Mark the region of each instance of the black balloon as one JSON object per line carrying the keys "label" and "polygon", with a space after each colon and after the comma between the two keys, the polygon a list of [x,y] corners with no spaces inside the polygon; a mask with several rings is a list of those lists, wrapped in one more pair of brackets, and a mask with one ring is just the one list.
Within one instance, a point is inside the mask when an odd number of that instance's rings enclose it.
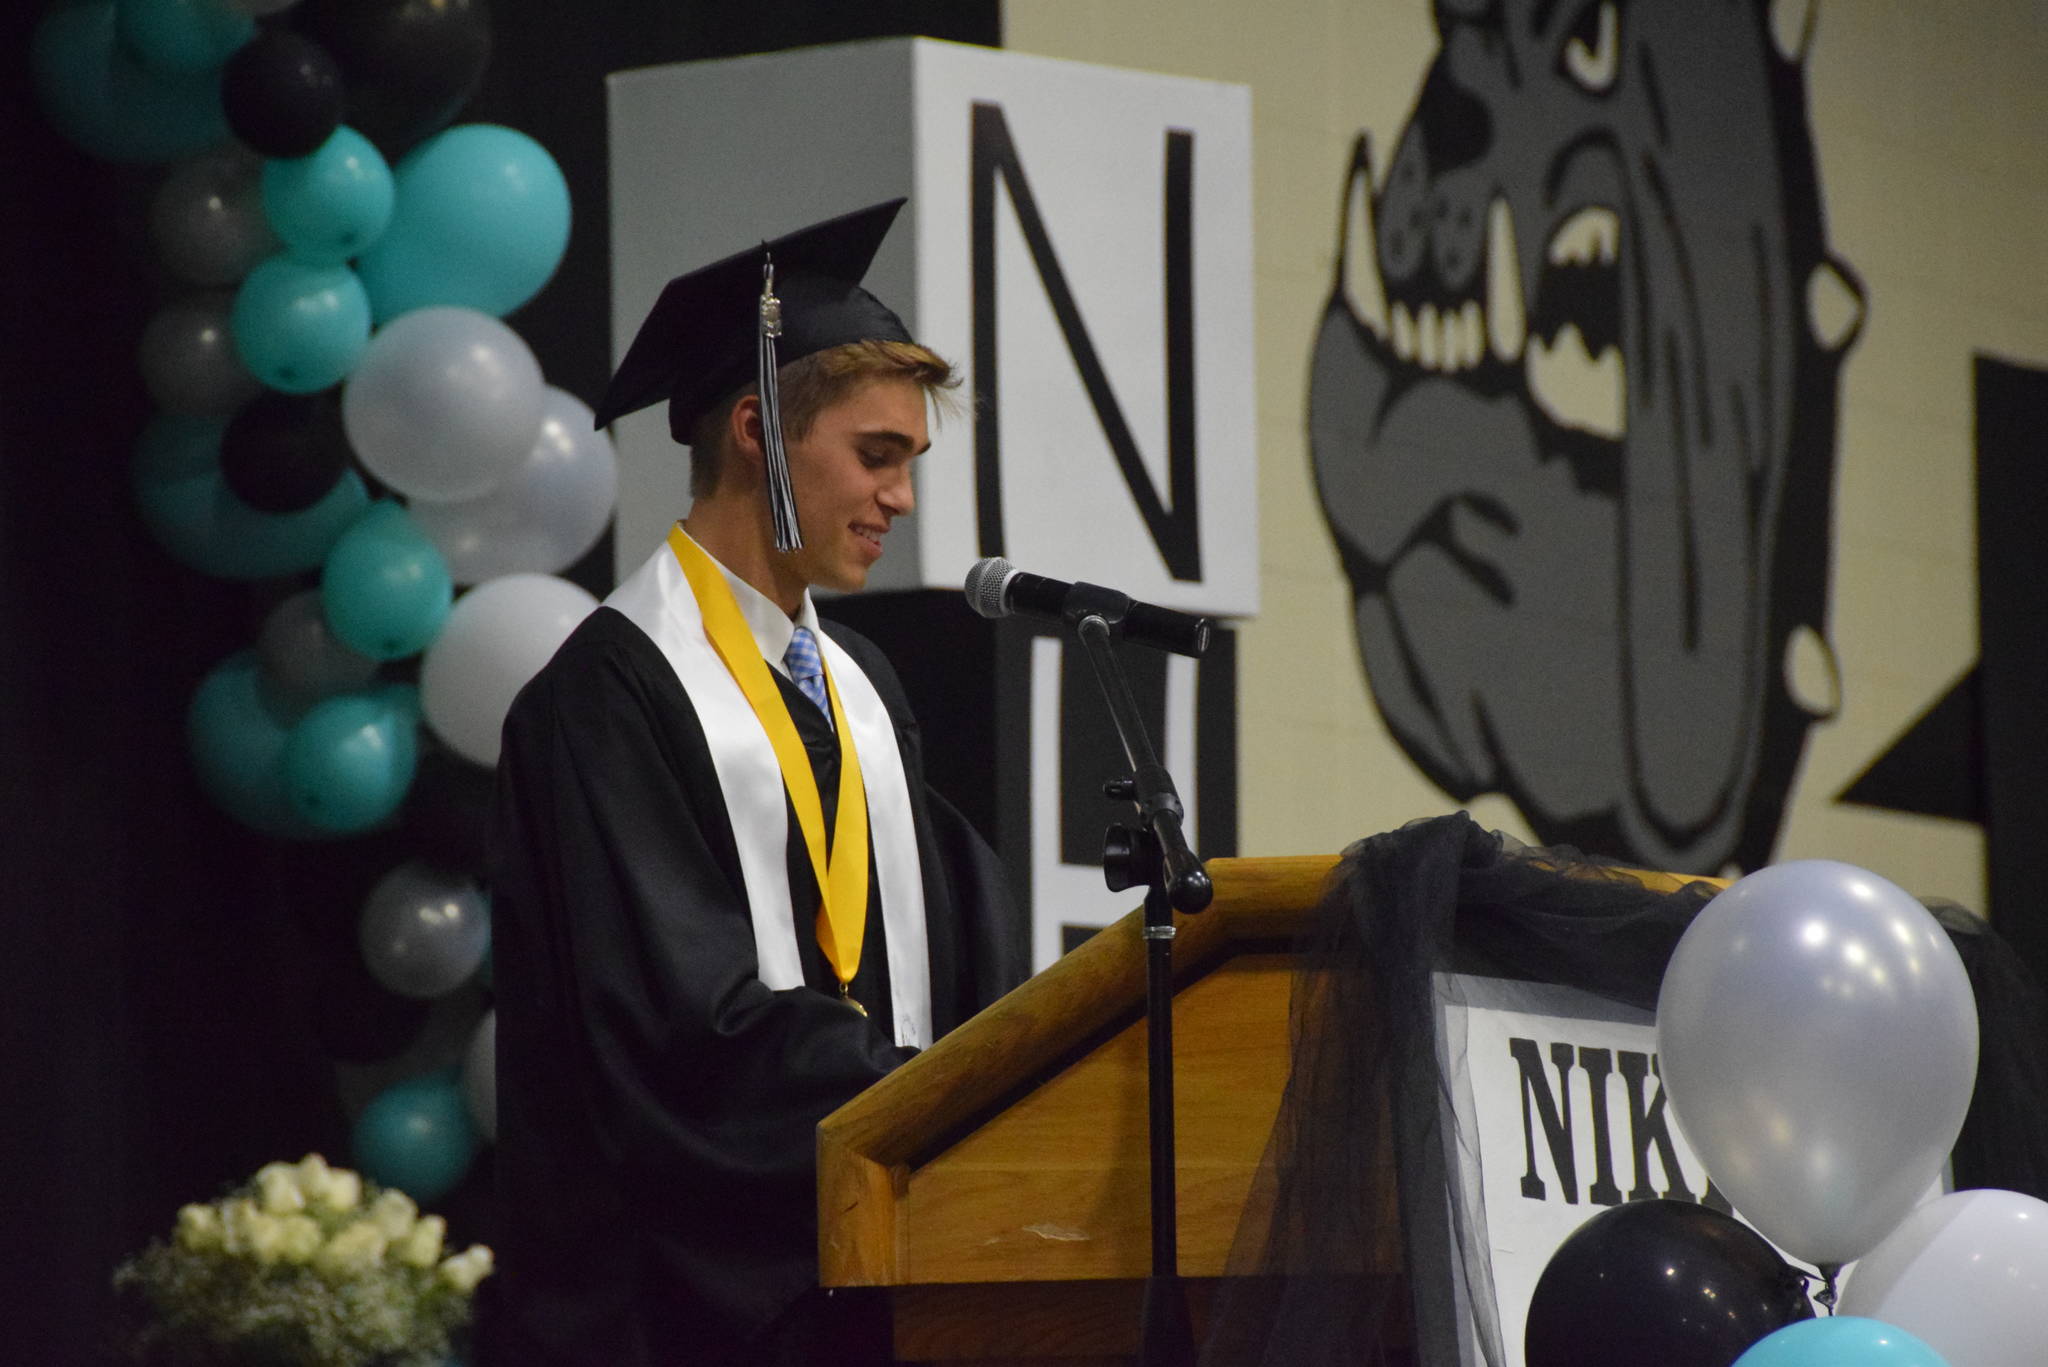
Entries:
{"label": "black balloon", "polygon": [[244,405],[228,424],[221,441],[220,471],[229,490],[251,507],[269,513],[291,513],[312,507],[329,493],[348,468],[352,456],[332,391],[306,397],[267,391]]}
{"label": "black balloon", "polygon": [[1690,1202],[1651,1199],[1610,1208],[1588,1219],[1556,1249],[1535,1286],[1524,1333],[1526,1367],[1729,1367],[1753,1344],[1783,1326],[1812,1316],[1803,1277],[1758,1234],[1730,1216]]}
{"label": "black balloon", "polygon": [[339,64],[348,90],[347,122],[390,156],[448,125],[477,89],[491,56],[491,24],[484,0],[303,0],[287,15],[292,27],[325,46]]}
{"label": "black balloon", "polygon": [[263,30],[228,59],[221,72],[221,99],[229,128],[245,145],[268,158],[302,158],[319,149],[341,123],[345,97],[341,68],[320,44],[289,30],[274,28]]}

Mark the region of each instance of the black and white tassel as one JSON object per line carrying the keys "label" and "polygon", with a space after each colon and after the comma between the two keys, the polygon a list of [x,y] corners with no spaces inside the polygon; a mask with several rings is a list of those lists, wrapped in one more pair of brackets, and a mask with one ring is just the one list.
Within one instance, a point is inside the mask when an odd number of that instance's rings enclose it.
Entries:
{"label": "black and white tassel", "polygon": [[774,266],[771,258],[765,262],[763,291],[760,297],[757,348],[758,381],[766,475],[775,547],[780,552],[789,553],[802,547],[783,431],[779,398],[776,338],[782,334],[781,302],[774,292]]}

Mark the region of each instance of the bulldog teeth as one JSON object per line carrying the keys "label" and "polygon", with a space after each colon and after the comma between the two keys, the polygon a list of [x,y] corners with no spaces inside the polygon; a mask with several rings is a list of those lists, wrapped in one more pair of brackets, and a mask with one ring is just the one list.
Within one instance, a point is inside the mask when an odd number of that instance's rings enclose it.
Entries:
{"label": "bulldog teeth", "polygon": [[1493,353],[1499,360],[1512,364],[1520,360],[1526,339],[1526,319],[1520,262],[1512,212],[1504,198],[1496,197],[1489,209],[1485,322]]}
{"label": "bulldog teeth", "polygon": [[1379,261],[1376,222],[1373,211],[1372,178],[1368,151],[1361,145],[1347,191],[1348,199],[1345,216],[1345,240],[1342,246],[1343,277],[1341,286],[1355,318],[1385,340],[1389,330],[1387,302]]}
{"label": "bulldog teeth", "polygon": [[1467,301],[1458,314],[1458,326],[1461,337],[1461,350],[1463,362],[1466,366],[1477,366],[1482,359],[1486,344],[1485,337],[1486,330],[1479,304],[1475,301]]}
{"label": "bulldog teeth", "polygon": [[1546,344],[1540,337],[1530,338],[1526,349],[1525,378],[1532,400],[1557,424],[1611,440],[1619,440],[1626,435],[1627,419],[1625,369],[1618,346],[1605,346],[1597,357],[1590,355],[1577,325],[1568,322],[1559,331],[1554,344]]}
{"label": "bulldog teeth", "polygon": [[1390,338],[1397,357],[1403,361],[1412,361],[1416,358],[1417,346],[1416,329],[1414,321],[1405,304],[1395,303],[1391,310]]}
{"label": "bulldog teeth", "polygon": [[1416,315],[1417,349],[1417,361],[1426,369],[1437,369],[1441,361],[1441,337],[1438,312],[1434,304],[1424,304]]}
{"label": "bulldog teeth", "polygon": [[1612,264],[1617,257],[1620,225],[1618,213],[1604,206],[1591,206],[1575,213],[1559,225],[1546,247],[1546,260],[1553,265],[1580,264],[1586,265]]}

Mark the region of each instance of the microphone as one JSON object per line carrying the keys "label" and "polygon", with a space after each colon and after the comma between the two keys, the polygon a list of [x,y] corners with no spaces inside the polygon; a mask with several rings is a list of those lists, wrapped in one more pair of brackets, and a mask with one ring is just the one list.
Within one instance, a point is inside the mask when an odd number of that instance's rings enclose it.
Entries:
{"label": "microphone", "polygon": [[1069,583],[1019,570],[1002,556],[980,559],[968,572],[964,587],[970,605],[979,615],[993,619],[1013,615],[1059,623],[1076,622],[1088,615],[1102,616],[1114,633],[1139,644],[1197,658],[1207,651],[1213,624],[1210,619],[1138,601],[1111,589],[1083,582]]}

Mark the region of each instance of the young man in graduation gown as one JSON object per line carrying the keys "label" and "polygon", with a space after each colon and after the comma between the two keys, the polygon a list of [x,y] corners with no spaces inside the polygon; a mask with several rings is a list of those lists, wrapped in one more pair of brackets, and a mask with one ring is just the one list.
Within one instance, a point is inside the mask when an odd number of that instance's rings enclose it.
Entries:
{"label": "young man in graduation gown", "polygon": [[871,643],[816,616],[810,588],[860,589],[893,521],[912,510],[911,464],[928,446],[928,406],[956,378],[859,284],[901,200],[824,223],[669,282],[614,377],[598,422],[666,399],[673,436],[691,447],[693,507],[668,538],[578,629],[520,695],[505,722],[491,878],[498,1027],[499,1282],[486,1308],[486,1361],[525,1364],[691,1364],[886,1361],[886,1319],[873,1299],[816,1287],[815,1127],[820,1119],[1026,975],[1025,937],[986,845],[922,780],[918,732],[893,671]]}

